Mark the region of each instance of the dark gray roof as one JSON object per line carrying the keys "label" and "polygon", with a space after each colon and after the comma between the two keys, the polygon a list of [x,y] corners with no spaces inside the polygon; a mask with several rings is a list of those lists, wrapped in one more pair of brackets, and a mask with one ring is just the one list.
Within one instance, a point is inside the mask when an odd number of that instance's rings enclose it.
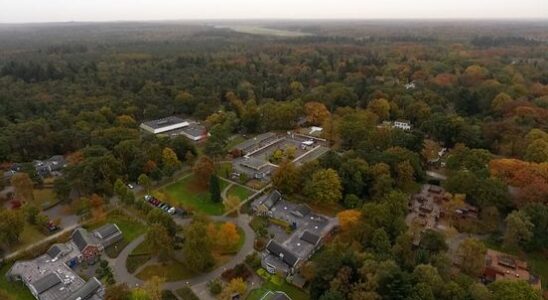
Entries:
{"label": "dark gray roof", "polygon": [[81,251],[85,248],[90,244],[92,244],[92,242],[88,232],[85,229],[81,228],[77,228],[73,233],[72,235],[72,239],[80,251]]}
{"label": "dark gray roof", "polygon": [[285,263],[291,267],[294,267],[297,263],[299,259],[297,256],[284,247],[273,240],[272,240],[268,243],[267,248],[267,250],[273,255],[279,257]]}
{"label": "dark gray roof", "polygon": [[270,209],[280,200],[282,196],[280,192],[276,190],[271,193],[270,193],[266,199],[263,203],[266,206]]}
{"label": "dark gray roof", "polygon": [[320,236],[313,233],[307,230],[308,231],[304,231],[301,237],[301,240],[303,240],[314,245],[317,245],[321,238]]}
{"label": "dark gray roof", "polygon": [[96,230],[96,231],[100,236],[103,239],[105,239],[116,234],[121,234],[121,232],[118,227],[113,224],[106,224],[104,225]]}
{"label": "dark gray roof", "polygon": [[174,116],[170,116],[168,117],[156,120],[149,121],[142,123],[154,129],[162,128],[168,126],[184,122],[184,120],[178,117]]}
{"label": "dark gray roof", "polygon": [[291,212],[295,215],[303,217],[308,215],[309,213],[310,215],[311,210],[308,206],[304,205],[299,205]]}
{"label": "dark gray roof", "polygon": [[64,300],[83,300],[90,299],[102,286],[102,285],[99,280],[95,277],[93,277],[84,284],[84,285],[71,295]]}
{"label": "dark gray roof", "polygon": [[32,283],[32,285],[35,289],[37,293],[37,294],[41,294],[53,287],[61,283],[61,281],[59,277],[54,273],[50,273]]}
{"label": "dark gray roof", "polygon": [[277,134],[270,132],[262,134],[256,136],[256,137],[249,139],[235,146],[234,149],[237,149],[243,151],[250,147],[262,142],[263,141],[273,137]]}
{"label": "dark gray roof", "polygon": [[47,252],[47,254],[52,258],[54,258],[58,256],[63,250],[60,245],[56,244],[55,243]]}

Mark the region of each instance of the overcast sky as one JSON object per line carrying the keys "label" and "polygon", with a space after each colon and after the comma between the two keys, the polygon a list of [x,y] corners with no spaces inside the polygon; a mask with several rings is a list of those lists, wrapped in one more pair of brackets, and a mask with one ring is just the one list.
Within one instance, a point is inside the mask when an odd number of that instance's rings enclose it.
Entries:
{"label": "overcast sky", "polygon": [[199,19],[242,19],[275,18],[309,19],[314,18],[352,19],[418,18],[548,18],[548,0],[0,0],[0,22],[5,23],[78,21],[152,20]]}

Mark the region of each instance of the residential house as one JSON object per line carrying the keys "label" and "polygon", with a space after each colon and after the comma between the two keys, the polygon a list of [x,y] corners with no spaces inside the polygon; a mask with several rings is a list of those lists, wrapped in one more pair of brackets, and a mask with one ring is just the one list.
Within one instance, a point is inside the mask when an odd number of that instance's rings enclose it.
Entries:
{"label": "residential house", "polygon": [[405,120],[396,120],[398,121],[394,121],[393,126],[395,128],[401,129],[406,131],[411,129],[411,123],[409,121]]}
{"label": "residential house", "polygon": [[105,248],[123,239],[123,236],[121,231],[117,225],[115,224],[105,224],[105,225],[97,229],[93,232],[94,236],[97,238],[104,248]]}

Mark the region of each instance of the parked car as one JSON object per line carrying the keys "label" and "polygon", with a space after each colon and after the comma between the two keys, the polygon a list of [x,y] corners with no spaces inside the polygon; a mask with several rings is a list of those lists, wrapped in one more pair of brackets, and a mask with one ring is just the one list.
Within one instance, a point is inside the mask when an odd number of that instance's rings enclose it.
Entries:
{"label": "parked car", "polygon": [[128,183],[127,186],[129,189],[133,189],[135,187],[133,185]]}
{"label": "parked car", "polygon": [[61,228],[52,221],[51,220],[45,224],[45,229],[47,232],[48,233],[52,233],[57,231]]}

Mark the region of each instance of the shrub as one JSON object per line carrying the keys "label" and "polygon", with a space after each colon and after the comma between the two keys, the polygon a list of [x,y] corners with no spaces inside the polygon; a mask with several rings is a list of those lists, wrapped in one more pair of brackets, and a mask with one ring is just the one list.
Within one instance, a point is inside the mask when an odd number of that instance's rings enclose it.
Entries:
{"label": "shrub", "polygon": [[222,285],[220,281],[216,279],[211,281],[210,281],[208,285],[209,291],[211,294],[216,295],[220,294],[222,291]]}
{"label": "shrub", "polygon": [[189,287],[185,287],[176,291],[176,292],[180,297],[181,299],[190,300],[200,300]]}
{"label": "shrub", "polygon": [[257,269],[261,267],[261,259],[257,252],[253,252],[253,253],[247,256],[245,260],[245,263],[252,269]]}
{"label": "shrub", "polygon": [[232,279],[239,278],[243,279],[244,281],[251,277],[251,273],[245,264],[239,264],[234,267],[234,268],[224,271],[221,275],[222,278],[227,281],[231,281]]}

